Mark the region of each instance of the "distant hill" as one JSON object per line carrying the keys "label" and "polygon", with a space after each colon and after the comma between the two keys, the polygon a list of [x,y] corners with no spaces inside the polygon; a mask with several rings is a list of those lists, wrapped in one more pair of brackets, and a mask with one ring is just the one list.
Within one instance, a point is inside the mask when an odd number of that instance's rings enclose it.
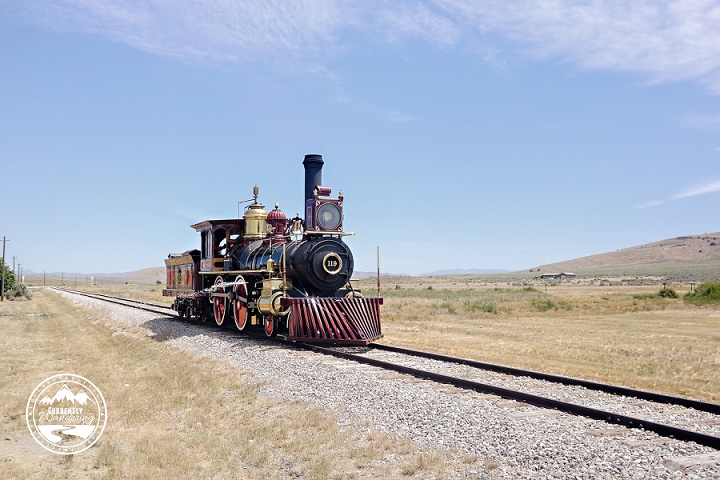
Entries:
{"label": "distant hill", "polygon": [[680,264],[685,263],[689,264],[716,261],[720,261],[720,232],[699,235],[683,236],[619,250],[541,266],[539,270],[543,272],[570,272],[591,269],[614,267],[623,267],[669,263]]}
{"label": "distant hill", "polygon": [[[541,273],[564,272],[578,273],[583,271],[603,269],[616,270],[623,267],[660,267],[670,264],[675,265],[683,265],[704,264],[714,272],[720,268],[720,232],[697,235],[683,236],[606,253],[597,254],[572,260],[543,265],[529,270],[542,272]],[[149,267],[131,273],[97,274],[97,277],[115,277],[120,281],[143,284],[165,283],[166,279],[165,267]],[[503,270],[477,269],[448,269],[423,274],[418,276],[503,274],[508,272]],[[353,277],[358,278],[374,277],[377,273],[356,271]],[[74,274],[66,274],[69,279]],[[392,274],[396,276],[405,274]]]}
{"label": "distant hill", "polygon": [[445,270],[440,270],[421,274],[417,276],[432,276],[455,275],[463,275],[486,274],[504,273],[508,272],[507,270],[489,269],[449,269]]}
{"label": "distant hill", "polygon": [[149,267],[151,268],[146,268],[130,273],[125,276],[125,280],[131,283],[148,284],[154,284],[159,280],[162,285],[166,283],[166,267]]}

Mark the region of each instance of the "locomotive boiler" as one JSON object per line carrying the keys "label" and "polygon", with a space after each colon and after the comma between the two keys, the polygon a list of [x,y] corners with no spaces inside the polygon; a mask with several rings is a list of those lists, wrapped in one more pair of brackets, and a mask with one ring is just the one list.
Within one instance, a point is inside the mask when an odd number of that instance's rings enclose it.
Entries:
{"label": "locomotive boiler", "polygon": [[269,337],[280,334],[291,340],[307,342],[365,345],[381,337],[380,308],[383,298],[364,298],[352,276],[354,265],[353,254],[342,237],[354,234],[343,232],[343,194],[333,197],[331,188],[322,184],[322,169],[324,162],[321,155],[313,154],[304,157],[305,178],[304,219],[299,213],[290,220],[277,205],[269,213],[259,201],[259,189],[255,185],[252,203],[246,208],[242,218],[204,221],[191,226],[200,234],[200,248],[177,254],[170,254],[166,260],[167,286],[162,295],[175,297],[172,307],[183,317],[194,317],[206,322],[213,321],[218,325],[234,324],[237,329],[262,328]]}

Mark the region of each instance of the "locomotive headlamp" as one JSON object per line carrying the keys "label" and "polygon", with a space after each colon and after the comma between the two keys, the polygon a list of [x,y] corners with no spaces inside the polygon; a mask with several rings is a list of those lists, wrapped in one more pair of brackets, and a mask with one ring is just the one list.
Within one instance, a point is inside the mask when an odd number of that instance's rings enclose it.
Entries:
{"label": "locomotive headlamp", "polygon": [[318,212],[317,219],[320,227],[325,230],[336,230],[342,221],[342,215],[338,206],[333,203],[324,203],[319,207]]}

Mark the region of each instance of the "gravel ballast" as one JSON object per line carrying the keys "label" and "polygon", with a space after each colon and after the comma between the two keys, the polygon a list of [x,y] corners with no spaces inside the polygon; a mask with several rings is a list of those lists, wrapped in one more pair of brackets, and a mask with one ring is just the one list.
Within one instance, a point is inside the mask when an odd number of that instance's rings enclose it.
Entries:
{"label": "gravel ballast", "polygon": [[115,320],[147,328],[158,340],[188,352],[224,359],[261,381],[260,394],[283,400],[301,400],[340,415],[341,423],[347,428],[367,428],[368,424],[378,430],[411,439],[420,446],[447,449],[452,455],[475,455],[482,465],[481,478],[614,479],[697,479],[720,478],[720,452],[708,447],[663,437],[637,429],[631,429],[535,407],[494,396],[460,390],[368,366],[253,340],[209,325],[200,325],[175,319],[158,318],[157,314],[135,310],[64,292],[59,293],[81,304],[104,309]]}

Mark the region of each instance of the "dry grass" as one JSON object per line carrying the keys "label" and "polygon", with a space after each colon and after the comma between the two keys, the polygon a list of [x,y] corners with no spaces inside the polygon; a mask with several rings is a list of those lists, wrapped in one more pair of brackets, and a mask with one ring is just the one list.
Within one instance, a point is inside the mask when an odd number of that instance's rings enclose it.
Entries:
{"label": "dry grass", "polygon": [[545,293],[544,288],[475,286],[444,284],[436,280],[435,285],[409,286],[383,291],[385,301],[383,311],[385,342],[486,361],[573,376],[714,401],[720,401],[720,307],[695,307],[677,299],[667,299],[648,295],[659,291],[662,286],[646,287],[555,286]]}
{"label": "dry grass", "polygon": [[[400,282],[387,283],[382,292],[385,299],[383,310],[384,342],[480,360],[623,385],[716,402],[720,401],[720,306],[697,307],[676,299],[655,297],[663,285],[643,286],[621,285],[610,282],[612,286],[565,284],[547,287],[500,285],[458,281],[451,277],[442,277],[414,279],[406,277]],[[169,302],[161,296],[162,287],[124,285],[86,288],[151,301]],[[363,291],[374,292],[374,285],[367,279]],[[672,285],[682,297],[689,287]]]}
{"label": "dry grass", "polygon": [[86,286],[87,285],[70,286],[66,287],[73,290],[85,291],[90,293],[110,295],[169,306],[173,303],[173,298],[163,296],[162,291],[166,285],[150,285],[128,284],[122,285],[100,285]]}
{"label": "dry grass", "polygon": [[[3,337],[0,360],[0,389],[3,393],[0,476],[6,478],[305,478],[309,479],[346,478],[446,478],[449,474],[479,468],[471,462],[450,459],[439,453],[418,450],[412,443],[366,429],[342,430],[337,426],[337,413],[323,411],[300,402],[282,402],[258,396],[253,379],[224,362],[190,355],[148,338],[145,329],[113,323],[96,310],[80,308],[51,292],[39,290],[32,301],[0,303],[0,331]],[[91,449],[73,456],[60,456],[44,451],[31,437],[25,422],[25,406],[33,388],[48,376],[63,372],[80,374],[94,382],[102,392],[108,405],[108,424],[101,438]]]}

